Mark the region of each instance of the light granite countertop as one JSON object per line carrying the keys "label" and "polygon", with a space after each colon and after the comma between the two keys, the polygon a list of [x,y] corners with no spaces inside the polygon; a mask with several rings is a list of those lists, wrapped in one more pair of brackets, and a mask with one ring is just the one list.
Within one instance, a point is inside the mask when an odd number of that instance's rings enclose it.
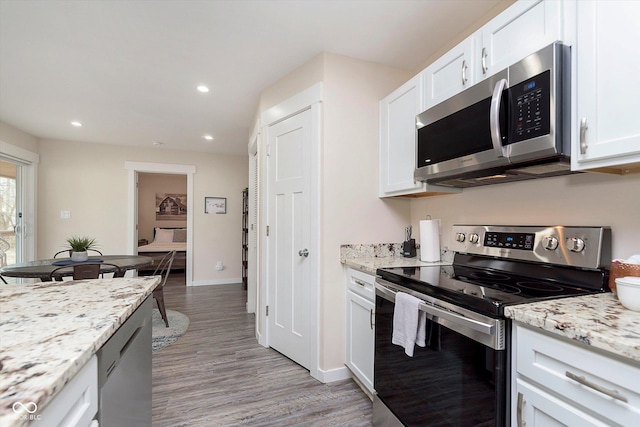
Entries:
{"label": "light granite countertop", "polygon": [[448,265],[452,263],[454,253],[444,248],[441,251],[441,256],[440,261],[434,262],[424,262],[420,260],[420,253],[419,248],[416,257],[410,258],[402,257],[402,243],[383,243],[381,244],[351,244],[341,245],[340,250],[340,260],[342,264],[359,270],[368,274],[375,275],[378,268],[409,267],[414,267],[440,265]]}
{"label": "light granite countertop", "polygon": [[640,363],[640,313],[624,308],[613,293],[599,294],[575,297],[505,307],[505,315],[514,320],[593,347]]}
{"label": "light granite countertop", "polygon": [[0,286],[0,426],[23,426],[26,422],[13,412],[12,406],[16,402],[34,402],[40,411],[62,389],[152,292],[160,279],[157,275],[147,277],[86,280]]}
{"label": "light granite countertop", "polygon": [[410,258],[405,258],[401,256],[389,256],[385,257],[366,257],[352,258],[348,259],[343,262],[345,265],[359,270],[371,275],[375,275],[378,268],[409,267],[415,267],[439,265],[447,265],[452,263],[443,261],[435,262],[422,262],[418,257]]}

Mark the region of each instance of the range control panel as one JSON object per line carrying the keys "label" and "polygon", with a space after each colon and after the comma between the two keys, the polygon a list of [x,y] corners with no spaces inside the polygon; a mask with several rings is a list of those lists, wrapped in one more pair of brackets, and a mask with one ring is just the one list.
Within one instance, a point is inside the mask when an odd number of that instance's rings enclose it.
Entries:
{"label": "range control panel", "polygon": [[452,249],[456,252],[543,263],[572,266],[593,269],[608,267],[611,261],[611,229],[607,227],[537,226],[490,226],[468,225],[454,225]]}
{"label": "range control panel", "polygon": [[533,250],[533,246],[535,237],[535,234],[529,233],[516,233],[494,232],[485,232],[484,237],[484,246],[489,247],[508,248],[512,249]]}

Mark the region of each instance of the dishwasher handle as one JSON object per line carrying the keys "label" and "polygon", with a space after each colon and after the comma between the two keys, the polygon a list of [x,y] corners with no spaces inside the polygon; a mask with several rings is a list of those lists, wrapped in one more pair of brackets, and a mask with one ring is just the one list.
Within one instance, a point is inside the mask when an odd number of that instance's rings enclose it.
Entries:
{"label": "dishwasher handle", "polygon": [[105,384],[109,378],[116,369],[132,344],[138,338],[145,327],[152,320],[145,315],[151,311],[153,303],[150,295],[119,328],[101,348],[97,351],[98,361],[98,379],[99,387]]}

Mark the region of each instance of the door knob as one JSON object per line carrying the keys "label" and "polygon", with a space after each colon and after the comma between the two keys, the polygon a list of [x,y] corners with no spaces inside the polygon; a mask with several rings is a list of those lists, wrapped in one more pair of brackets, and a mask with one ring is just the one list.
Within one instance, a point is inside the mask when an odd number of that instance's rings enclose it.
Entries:
{"label": "door knob", "polygon": [[299,256],[304,257],[308,257],[309,253],[308,249],[304,248],[306,249],[301,250],[298,252]]}

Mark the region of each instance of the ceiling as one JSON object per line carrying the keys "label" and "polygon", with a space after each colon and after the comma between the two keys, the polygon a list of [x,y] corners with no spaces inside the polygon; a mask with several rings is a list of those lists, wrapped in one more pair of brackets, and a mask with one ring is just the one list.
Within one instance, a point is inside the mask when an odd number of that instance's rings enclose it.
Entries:
{"label": "ceiling", "polygon": [[[0,120],[39,138],[150,147],[197,151],[245,155],[261,91],[320,53],[325,51],[415,71],[431,56],[503,0],[234,0],[155,0],[103,1],[73,0],[0,0]],[[196,91],[198,85],[209,86],[208,94]],[[81,121],[82,127],[71,126],[72,121]],[[205,133],[214,137],[213,141],[204,140]]]}

